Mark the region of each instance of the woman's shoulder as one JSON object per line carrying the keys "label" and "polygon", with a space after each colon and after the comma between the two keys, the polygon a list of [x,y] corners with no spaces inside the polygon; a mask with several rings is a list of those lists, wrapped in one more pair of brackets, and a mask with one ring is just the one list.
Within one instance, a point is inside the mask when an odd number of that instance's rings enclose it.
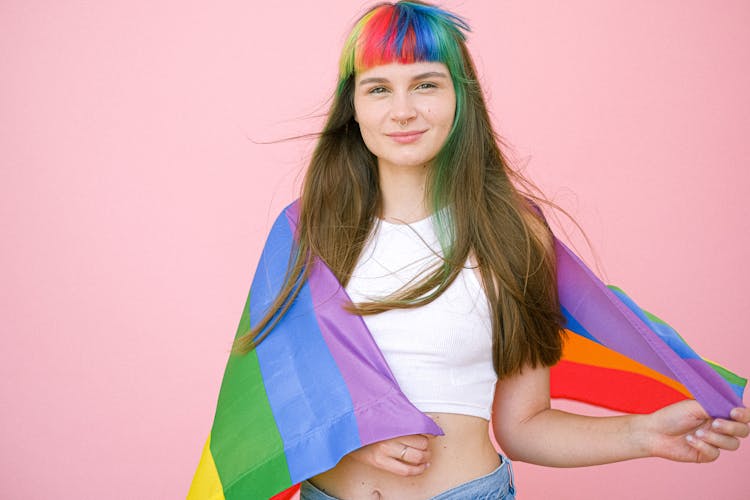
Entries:
{"label": "woman's shoulder", "polygon": [[538,203],[534,200],[525,197],[524,200],[527,204],[526,210],[522,210],[522,216],[526,227],[530,233],[531,238],[539,242],[548,253],[553,252],[554,246],[554,236],[549,226],[542,210]]}

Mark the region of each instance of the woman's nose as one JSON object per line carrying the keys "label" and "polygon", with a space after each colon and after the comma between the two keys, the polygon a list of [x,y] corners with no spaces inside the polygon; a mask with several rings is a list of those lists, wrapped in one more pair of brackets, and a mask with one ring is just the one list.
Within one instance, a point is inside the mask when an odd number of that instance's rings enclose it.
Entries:
{"label": "woman's nose", "polygon": [[407,121],[415,117],[417,113],[416,108],[409,95],[396,93],[393,97],[392,101],[391,116],[393,121],[401,123],[402,122]]}

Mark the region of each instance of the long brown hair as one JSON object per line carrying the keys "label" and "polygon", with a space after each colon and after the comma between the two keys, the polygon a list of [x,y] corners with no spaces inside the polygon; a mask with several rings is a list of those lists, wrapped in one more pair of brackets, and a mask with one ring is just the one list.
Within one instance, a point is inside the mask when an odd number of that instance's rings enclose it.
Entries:
{"label": "long brown hair", "polygon": [[[375,314],[395,308],[415,308],[431,302],[450,286],[470,258],[476,261],[490,306],[493,332],[493,365],[499,378],[519,373],[524,366],[551,366],[560,359],[562,352],[561,326],[563,322],[558,299],[552,236],[532,200],[543,202],[527,188],[534,186],[510,167],[499,146],[500,140],[493,130],[473,63],[459,28],[468,29],[455,15],[417,1],[377,5],[355,25],[348,47],[362,46],[351,39],[364,36],[360,24],[378,9],[413,9],[406,17],[390,13],[394,29],[407,31],[415,16],[438,16],[438,21],[449,24],[453,29],[445,30],[455,56],[446,56],[444,61],[451,73],[457,97],[456,118],[450,135],[429,168],[426,188],[427,198],[436,217],[443,253],[441,265],[423,279],[398,290],[381,300],[350,305],[350,310],[360,314]],[[235,352],[247,352],[260,343],[291,305],[308,276],[309,263],[314,256],[323,260],[343,286],[347,284],[380,210],[377,158],[364,145],[354,114],[354,64],[347,68],[343,66],[339,86],[304,179],[300,204],[297,253],[291,258],[285,284],[265,317],[235,342]],[[341,61],[357,59],[344,53]]]}

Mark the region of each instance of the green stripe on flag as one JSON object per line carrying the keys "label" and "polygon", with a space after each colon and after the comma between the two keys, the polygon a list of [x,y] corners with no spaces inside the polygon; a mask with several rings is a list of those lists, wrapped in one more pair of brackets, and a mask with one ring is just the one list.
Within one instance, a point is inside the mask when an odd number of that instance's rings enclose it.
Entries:
{"label": "green stripe on flag", "polygon": [[747,380],[735,374],[723,367],[708,360],[704,360],[723,378],[728,382],[743,388],[746,384]]}
{"label": "green stripe on flag", "polygon": [[[216,413],[211,433],[210,447],[227,499],[267,498],[291,485],[282,439],[277,429],[263,383],[256,352],[252,351],[246,355],[230,355],[219,395]],[[250,329],[249,308],[250,296],[248,295],[236,336],[243,334]],[[246,443],[246,446],[237,446],[237,443]]]}

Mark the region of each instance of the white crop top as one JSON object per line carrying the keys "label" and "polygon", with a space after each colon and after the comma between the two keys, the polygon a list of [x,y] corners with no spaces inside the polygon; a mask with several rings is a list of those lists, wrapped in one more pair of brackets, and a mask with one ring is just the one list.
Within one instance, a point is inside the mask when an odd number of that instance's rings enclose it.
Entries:
{"label": "white crop top", "polygon": [[[492,340],[490,314],[485,294],[474,271],[466,266],[451,285],[433,302],[419,308],[391,310],[363,318],[405,395],[421,411],[473,415],[489,420],[496,378],[491,359]],[[433,270],[442,253],[433,225],[433,216],[408,225],[379,221],[363,250],[346,290],[355,303],[384,297]]]}

